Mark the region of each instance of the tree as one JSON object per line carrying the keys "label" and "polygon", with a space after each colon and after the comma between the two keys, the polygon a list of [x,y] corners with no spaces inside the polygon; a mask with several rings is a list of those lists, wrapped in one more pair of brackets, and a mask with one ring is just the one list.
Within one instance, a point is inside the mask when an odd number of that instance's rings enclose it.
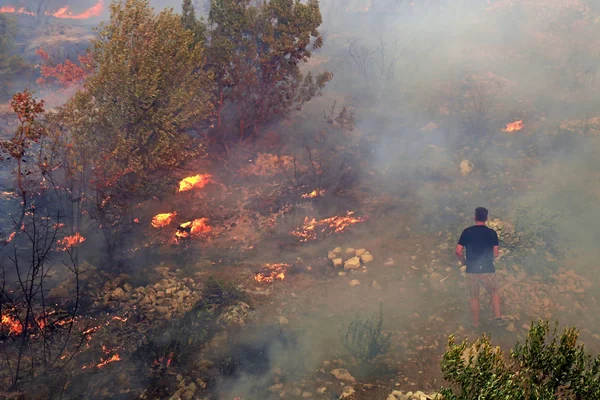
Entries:
{"label": "tree", "polygon": [[249,0],[213,0],[208,18],[207,49],[208,68],[215,76],[215,95],[218,100],[217,127],[222,131],[232,127],[239,128],[239,137],[244,137],[246,130],[283,116],[292,110],[300,110],[303,104],[320,94],[325,85],[332,77],[332,73],[324,72],[314,76],[310,72],[303,76],[299,66],[311,57],[313,50],[321,48],[324,42],[318,30],[322,22],[318,0],[309,0],[306,4],[296,0],[273,0],[255,5]]}
{"label": "tree", "polygon": [[25,64],[21,58],[12,54],[12,42],[16,29],[14,21],[10,16],[0,13],[0,102],[10,98],[12,93],[11,86],[17,76],[17,72],[24,73]]}
{"label": "tree", "polygon": [[457,386],[458,393],[448,388],[441,390],[445,400],[469,400],[473,399],[492,400],[498,399],[533,400],[572,399],[579,400],[600,398],[600,356],[594,358],[586,352],[584,346],[577,344],[579,332],[574,328],[566,328],[562,335],[558,335],[557,324],[552,330],[547,322],[540,322],[533,324],[524,345],[518,343],[510,353],[510,359],[506,360],[500,349],[491,345],[489,339],[484,336],[471,345],[466,341],[458,345],[454,338],[450,337],[447,351],[444,355],[442,365],[444,379]]}
{"label": "tree", "polygon": [[178,167],[191,155],[197,154],[200,150],[188,132],[194,123],[211,116],[210,75],[199,67],[205,63],[201,43],[194,43],[194,35],[183,27],[180,16],[167,9],[155,15],[147,0],[126,0],[112,4],[110,21],[100,27],[98,37],[92,44],[90,56],[92,72],[86,80],[81,91],[58,112],[56,125],[64,125],[66,132],[58,135],[66,152],[70,145],[78,149],[65,157],[66,168],[73,170],[72,179],[86,179],[89,183],[85,197],[93,203],[89,214],[97,219],[107,242],[109,257],[112,261],[122,221],[132,201],[140,196],[151,194],[156,190],[152,179]]}
{"label": "tree", "polygon": [[194,33],[195,42],[199,42],[204,43],[206,35],[206,26],[202,20],[197,20],[195,10],[191,0],[183,0],[182,7],[182,23],[184,28]]}

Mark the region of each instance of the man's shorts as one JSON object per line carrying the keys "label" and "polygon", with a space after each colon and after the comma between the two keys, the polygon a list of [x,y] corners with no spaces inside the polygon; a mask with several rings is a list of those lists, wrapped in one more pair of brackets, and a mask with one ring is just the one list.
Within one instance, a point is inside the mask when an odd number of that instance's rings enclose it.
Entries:
{"label": "man's shorts", "polygon": [[480,288],[483,286],[490,295],[496,294],[498,291],[498,285],[497,278],[495,273],[466,273],[467,285],[467,289],[469,298],[474,299],[479,299]]}

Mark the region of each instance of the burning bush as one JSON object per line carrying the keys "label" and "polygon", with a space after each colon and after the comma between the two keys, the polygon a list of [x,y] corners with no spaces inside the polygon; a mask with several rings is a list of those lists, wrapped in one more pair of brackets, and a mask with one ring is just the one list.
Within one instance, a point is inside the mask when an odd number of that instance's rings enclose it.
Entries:
{"label": "burning bush", "polygon": [[276,280],[284,280],[286,275],[286,271],[291,265],[283,263],[269,264],[267,263],[262,267],[260,272],[256,274],[254,278],[256,282],[261,283],[272,283]]}
{"label": "burning bush", "polygon": [[180,181],[179,186],[179,192],[187,191],[193,189],[200,189],[210,182],[211,182],[211,174],[198,174],[198,175],[187,177]]}
{"label": "burning bush", "polygon": [[319,235],[326,236],[344,231],[349,226],[366,221],[366,217],[355,217],[353,212],[347,212],[345,216],[336,216],[319,220],[312,218],[306,217],[302,226],[299,228],[292,231],[291,235],[298,237],[303,242],[317,239]]}

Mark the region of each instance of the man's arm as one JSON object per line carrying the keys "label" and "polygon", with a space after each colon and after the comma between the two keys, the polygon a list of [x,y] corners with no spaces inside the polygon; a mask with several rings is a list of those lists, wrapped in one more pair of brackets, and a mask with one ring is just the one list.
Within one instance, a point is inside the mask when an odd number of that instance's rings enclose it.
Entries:
{"label": "man's arm", "polygon": [[498,245],[497,245],[493,247],[493,252],[495,260],[496,259],[500,256],[499,247]]}
{"label": "man's arm", "polygon": [[463,266],[464,264],[465,266],[466,262],[464,255],[464,246],[463,246],[459,244],[456,247],[455,252],[456,256]]}

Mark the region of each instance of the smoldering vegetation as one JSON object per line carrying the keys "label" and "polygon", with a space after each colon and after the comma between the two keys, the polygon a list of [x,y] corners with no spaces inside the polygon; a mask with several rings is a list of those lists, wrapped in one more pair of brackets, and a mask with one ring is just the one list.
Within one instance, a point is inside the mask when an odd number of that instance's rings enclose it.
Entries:
{"label": "smoldering vegetation", "polygon": [[[164,192],[141,202],[129,216],[140,220],[120,227],[116,262],[107,267],[102,231],[89,232],[74,263],[51,281],[56,298],[72,297],[73,281],[79,281],[78,292],[90,294],[79,309],[81,330],[96,329],[75,364],[81,379],[48,392],[54,399],[66,393],[94,393],[89,398],[337,398],[351,392],[356,399],[386,398],[393,389],[436,391],[444,384],[438,363],[448,336],[473,337],[465,328],[468,311],[462,274],[454,262],[453,249],[461,230],[470,224],[475,206],[489,207],[492,227],[498,230],[504,254],[497,264],[502,287],[503,311],[511,322],[507,328],[484,327],[504,349],[524,340],[533,320],[540,318],[577,326],[591,352],[599,349],[600,327],[594,317],[599,307],[595,264],[600,217],[593,206],[598,199],[596,172],[599,125],[598,115],[598,11],[593,2],[528,1],[351,1],[325,0],[321,2],[323,44],[301,68],[316,73],[330,70],[334,76],[322,92],[299,110],[261,126],[251,138],[234,141],[241,134],[231,127],[226,144],[207,141],[207,158],[194,159],[163,182]],[[210,172],[212,182],[186,193],[176,189],[181,178]],[[195,237],[189,225],[205,216],[211,233]],[[167,228],[152,228],[151,223],[159,213],[174,213]],[[208,18],[206,2],[194,2],[197,14]],[[180,8],[180,3],[156,0],[152,6]],[[360,248],[375,256],[366,263],[357,252]],[[344,268],[344,264],[357,257],[358,268]],[[382,326],[377,327],[381,303]]]}

